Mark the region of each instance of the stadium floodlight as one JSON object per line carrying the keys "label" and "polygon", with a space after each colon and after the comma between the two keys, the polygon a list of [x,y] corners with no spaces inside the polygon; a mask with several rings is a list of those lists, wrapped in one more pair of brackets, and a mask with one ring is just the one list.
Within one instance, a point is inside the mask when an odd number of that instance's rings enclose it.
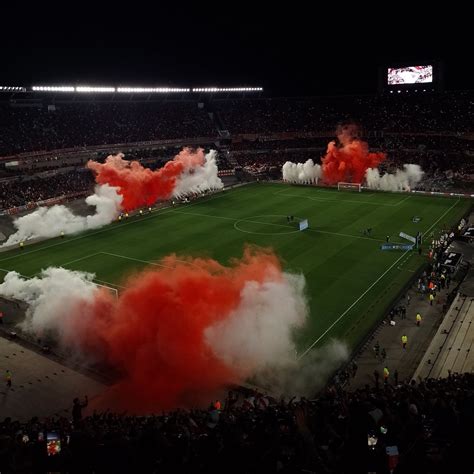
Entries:
{"label": "stadium floodlight", "polygon": [[24,87],[18,86],[0,86],[0,91],[5,92],[26,92],[26,90]]}
{"label": "stadium floodlight", "polygon": [[118,93],[181,93],[190,92],[190,88],[170,88],[166,87],[154,88],[127,87],[120,87],[116,89]]}
{"label": "stadium floodlight", "polygon": [[74,86],[33,86],[32,89],[33,91],[44,92],[74,92],[75,89]]}
{"label": "stadium floodlight", "polygon": [[75,89],[76,92],[85,93],[96,93],[94,92],[101,93],[112,93],[116,91],[115,87],[101,87],[81,86],[77,86]]}
{"label": "stadium floodlight", "polygon": [[226,88],[210,87],[206,87],[204,88],[194,88],[193,87],[192,92],[202,92],[206,93],[223,92],[252,92],[263,91],[263,87],[240,87]]}

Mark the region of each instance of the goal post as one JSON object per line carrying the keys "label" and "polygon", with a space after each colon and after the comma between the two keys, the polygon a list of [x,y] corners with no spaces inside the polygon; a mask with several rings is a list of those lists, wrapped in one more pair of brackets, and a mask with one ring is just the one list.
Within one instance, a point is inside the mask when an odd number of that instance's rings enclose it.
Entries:
{"label": "goal post", "polygon": [[361,183],[360,183],[359,183],[337,182],[337,187],[338,191],[343,190],[361,192],[362,188]]}
{"label": "goal post", "polygon": [[118,289],[111,286],[99,283],[95,280],[92,282],[97,286],[105,289],[109,291],[110,293],[114,298],[114,299],[118,300],[119,294],[119,293]]}

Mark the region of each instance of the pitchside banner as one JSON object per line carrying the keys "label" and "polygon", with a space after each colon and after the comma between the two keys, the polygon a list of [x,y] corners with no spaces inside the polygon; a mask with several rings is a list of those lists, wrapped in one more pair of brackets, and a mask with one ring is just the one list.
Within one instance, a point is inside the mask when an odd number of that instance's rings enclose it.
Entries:
{"label": "pitchside banner", "polygon": [[381,250],[412,250],[414,246],[413,244],[393,244],[387,243],[381,245]]}
{"label": "pitchside banner", "polygon": [[301,231],[306,229],[309,228],[309,224],[307,219],[305,219],[299,222],[299,230]]}
{"label": "pitchside banner", "polygon": [[418,242],[416,241],[418,240],[414,237],[407,234],[403,232],[400,232],[399,236],[414,243]]}

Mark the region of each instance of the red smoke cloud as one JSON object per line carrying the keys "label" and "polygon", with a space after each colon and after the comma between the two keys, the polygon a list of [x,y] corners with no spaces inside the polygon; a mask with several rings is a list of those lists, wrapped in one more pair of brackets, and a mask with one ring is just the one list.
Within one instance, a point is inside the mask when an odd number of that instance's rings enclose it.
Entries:
{"label": "red smoke cloud", "polygon": [[324,181],[330,184],[342,182],[362,183],[368,168],[376,168],[386,157],[386,153],[370,153],[368,150],[368,144],[359,138],[359,130],[357,126],[353,124],[347,124],[337,128],[337,134],[339,146],[333,141],[329,142],[326,154],[322,161]]}
{"label": "red smoke cloud", "polygon": [[82,352],[94,354],[121,374],[121,380],[99,405],[124,407],[135,412],[149,412],[154,410],[196,405],[204,400],[208,403],[215,392],[231,382],[239,382],[239,375],[217,358],[205,341],[204,332],[206,328],[228,317],[230,312],[239,306],[242,290],[247,282],[281,281],[282,269],[276,256],[268,251],[246,249],[242,259],[233,261],[230,267],[223,266],[214,260],[199,258],[180,261],[174,256],[167,257],[161,262],[165,267],[146,271],[130,278],[127,287],[116,302],[107,292],[98,291],[93,301],[87,304],[81,303],[72,318],[75,338]]}
{"label": "red smoke cloud", "polygon": [[184,170],[204,164],[205,158],[203,149],[192,150],[186,147],[171,161],[167,162],[165,166],[155,171],[144,167],[137,161],[128,161],[123,159],[123,155],[115,155],[107,157],[104,164],[99,163],[91,160],[87,163],[87,167],[96,173],[96,183],[101,184],[107,184],[119,188],[119,194],[123,195],[122,210],[129,211],[137,208],[154,204],[159,199],[170,199],[178,178]]}

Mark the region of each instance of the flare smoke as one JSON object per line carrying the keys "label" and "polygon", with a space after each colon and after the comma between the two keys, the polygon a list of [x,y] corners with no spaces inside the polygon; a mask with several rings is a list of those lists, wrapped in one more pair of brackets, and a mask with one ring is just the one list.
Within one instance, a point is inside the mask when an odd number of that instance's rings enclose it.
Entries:
{"label": "flare smoke", "polygon": [[[308,308],[304,293],[305,285],[303,276],[285,273],[275,255],[268,250],[246,249],[243,257],[224,266],[214,260],[171,256],[162,259],[162,267],[155,267],[134,276],[123,284],[127,287],[116,301],[105,289],[99,289],[92,283],[93,275],[57,268],[49,268],[39,277],[28,280],[11,271],[0,286],[0,294],[29,302],[29,308],[23,328],[35,334],[52,331],[62,344],[97,362],[106,363],[122,375],[113,392],[117,406],[140,412],[194,405],[209,401],[215,393],[231,383],[240,383],[251,377],[271,390],[298,395],[308,395],[324,382],[328,370],[333,369],[348,355],[342,345],[298,361],[294,333],[304,328],[308,317]],[[111,405],[110,392],[104,399],[104,405]]]}

